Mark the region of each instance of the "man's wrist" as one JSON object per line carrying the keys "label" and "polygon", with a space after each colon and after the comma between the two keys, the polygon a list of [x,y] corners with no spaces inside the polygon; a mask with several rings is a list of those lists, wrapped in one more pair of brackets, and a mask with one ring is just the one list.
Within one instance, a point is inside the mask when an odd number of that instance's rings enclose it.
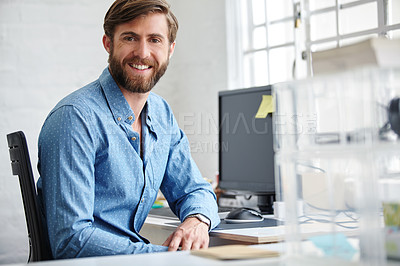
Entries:
{"label": "man's wrist", "polygon": [[196,218],[201,222],[205,223],[208,227],[210,230],[211,223],[210,219],[203,215],[199,213],[195,213],[197,214],[192,214],[187,216],[185,219],[186,220],[188,218]]}

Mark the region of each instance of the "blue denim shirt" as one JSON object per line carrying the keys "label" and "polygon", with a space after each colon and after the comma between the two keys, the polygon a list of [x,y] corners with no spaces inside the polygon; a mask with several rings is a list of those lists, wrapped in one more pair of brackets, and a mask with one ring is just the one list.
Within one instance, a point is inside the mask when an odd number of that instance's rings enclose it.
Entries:
{"label": "blue denim shirt", "polygon": [[186,216],[196,213],[201,213],[210,219],[212,229],[219,223],[215,196],[210,185],[205,182],[190,155],[188,139],[178,126],[169,106],[160,96],[150,93],[142,113],[142,141],[132,128],[132,124],[136,118],[132,110],[109,72],[108,67],[96,81],[78,90],[61,100],[46,118],[39,137],[39,161],[38,166],[40,177],[37,184],[40,203],[43,208],[51,247],[54,258],[64,258],[166,251],[167,247],[152,245],[139,233],[160,189],[167,200],[172,211],[183,221]]}

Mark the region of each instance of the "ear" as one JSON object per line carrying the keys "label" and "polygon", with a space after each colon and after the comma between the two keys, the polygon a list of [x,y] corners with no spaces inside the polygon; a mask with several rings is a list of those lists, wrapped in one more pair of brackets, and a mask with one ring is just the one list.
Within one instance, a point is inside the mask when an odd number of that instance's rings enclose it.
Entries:
{"label": "ear", "polygon": [[106,51],[110,54],[111,46],[111,40],[108,36],[104,34],[103,36],[102,43],[103,41],[103,45]]}
{"label": "ear", "polygon": [[169,56],[169,60],[171,58],[174,52],[175,47],[176,43],[177,42],[173,42],[170,46]]}

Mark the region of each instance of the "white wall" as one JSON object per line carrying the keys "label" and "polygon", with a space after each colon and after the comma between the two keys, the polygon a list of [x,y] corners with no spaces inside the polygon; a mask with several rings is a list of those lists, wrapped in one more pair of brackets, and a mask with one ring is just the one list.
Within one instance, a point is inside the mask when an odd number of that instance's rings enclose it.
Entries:
{"label": "white wall", "polygon": [[158,85],[155,91],[167,99],[173,108],[176,117],[181,127],[186,133],[191,143],[191,152],[201,171],[203,176],[213,179],[218,167],[218,91],[227,89],[227,63],[225,15],[225,0],[203,0],[199,1],[191,0],[169,0],[171,5],[180,23],[175,51],[165,78]]}
{"label": "white wall", "polygon": [[[42,124],[48,112],[62,97],[97,78],[106,66],[107,54],[101,45],[103,17],[113,0],[0,0],[0,170],[0,264],[26,262],[28,254],[27,234],[18,180],[11,173],[7,144],[5,134],[22,129],[27,136],[35,177],[39,177],[36,170],[37,156],[37,138]],[[187,133],[192,144],[193,156],[204,176],[212,177],[217,169],[217,150],[215,146],[217,142],[217,91],[226,89],[226,54],[224,1],[202,0],[203,1],[171,0],[170,2],[180,22],[176,49],[168,71],[155,90],[169,101],[181,126]],[[200,119],[204,125],[199,124]]]}

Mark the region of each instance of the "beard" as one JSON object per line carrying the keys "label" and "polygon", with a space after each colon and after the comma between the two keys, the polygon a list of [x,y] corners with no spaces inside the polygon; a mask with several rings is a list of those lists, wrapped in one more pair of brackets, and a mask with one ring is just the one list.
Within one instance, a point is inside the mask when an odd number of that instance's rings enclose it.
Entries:
{"label": "beard", "polygon": [[[110,71],[114,79],[119,86],[125,89],[130,92],[137,93],[146,93],[150,91],[157,83],[166,71],[169,63],[169,56],[165,63],[160,65],[156,62],[152,60],[146,59],[140,59],[140,57],[136,56],[132,58],[126,58],[120,63],[113,53],[113,49],[111,47],[111,51],[108,59]],[[131,64],[141,64],[151,66],[154,70],[153,74],[148,78],[138,75],[133,76],[127,72],[125,66],[130,67]]]}

